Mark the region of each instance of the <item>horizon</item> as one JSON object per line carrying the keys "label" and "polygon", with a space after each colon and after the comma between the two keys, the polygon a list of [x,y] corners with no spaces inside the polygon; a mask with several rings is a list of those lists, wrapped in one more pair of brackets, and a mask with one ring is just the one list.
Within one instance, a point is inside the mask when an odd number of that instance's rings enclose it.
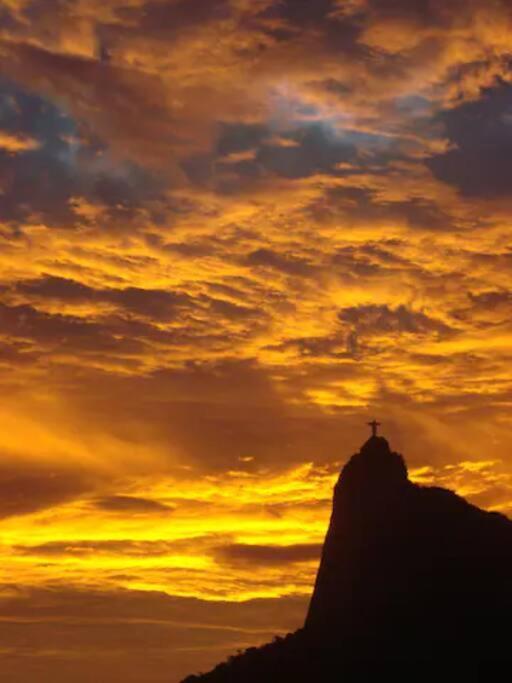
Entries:
{"label": "horizon", "polygon": [[427,2],[423,0],[8,0],[0,5],[0,606],[2,668],[10,683],[86,683],[103,677],[113,683],[173,683],[236,652],[297,628],[304,620],[331,511],[332,489],[343,465],[375,428],[406,460],[412,482],[450,488],[476,506],[512,517],[512,374],[512,235],[512,9],[508,0]]}

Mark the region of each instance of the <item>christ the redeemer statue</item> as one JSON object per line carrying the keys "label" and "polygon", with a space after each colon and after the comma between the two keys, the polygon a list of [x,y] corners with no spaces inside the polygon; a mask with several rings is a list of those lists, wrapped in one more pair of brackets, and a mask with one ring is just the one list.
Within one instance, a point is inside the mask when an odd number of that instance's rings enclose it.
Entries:
{"label": "christ the redeemer statue", "polygon": [[381,427],[381,423],[380,423],[375,420],[371,421],[373,422],[366,423],[371,427],[372,431],[372,437],[376,437],[377,435],[377,430],[380,425]]}

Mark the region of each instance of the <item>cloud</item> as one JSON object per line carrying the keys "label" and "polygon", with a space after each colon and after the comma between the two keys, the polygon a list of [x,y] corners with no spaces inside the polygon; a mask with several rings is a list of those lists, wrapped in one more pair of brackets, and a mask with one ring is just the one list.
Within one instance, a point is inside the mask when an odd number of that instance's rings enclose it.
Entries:
{"label": "cloud", "polygon": [[477,293],[469,292],[467,300],[462,302],[459,308],[453,312],[453,316],[458,319],[464,321],[472,321],[473,324],[482,327],[492,327],[496,325],[506,325],[509,319],[512,302],[512,293],[507,290],[485,290]]}
{"label": "cloud", "polygon": [[116,349],[134,353],[143,349],[142,343],[125,335],[118,337],[108,325],[86,321],[74,316],[52,315],[39,311],[29,305],[9,306],[0,304],[0,319],[4,333],[10,334],[14,338],[25,340],[32,340],[45,349],[58,348],[67,348],[87,352],[98,353],[110,351]]}
{"label": "cloud", "polygon": [[321,544],[298,544],[289,546],[263,545],[232,544],[225,546],[218,547],[216,554],[218,559],[225,562],[268,566],[291,564],[299,562],[306,562],[317,561],[320,557],[322,546]]}
{"label": "cloud", "polygon": [[329,337],[308,337],[304,338],[290,339],[277,345],[272,345],[268,347],[269,350],[282,351],[293,350],[297,352],[300,356],[307,357],[319,358],[323,357],[338,358],[346,357],[348,340],[344,335]]}
{"label": "cloud", "polygon": [[[211,602],[137,591],[105,591],[59,586],[49,590],[39,589],[15,591],[11,586],[3,586],[2,651],[7,653],[4,672],[13,681],[23,680],[37,672],[40,681],[65,680],[71,675],[80,683],[87,683],[100,672],[113,680],[120,677],[132,683],[150,676],[152,682],[172,681],[176,683],[194,670],[211,668],[221,652],[225,655],[234,650],[260,644],[299,625],[304,616],[305,605],[303,600],[295,598],[281,600],[258,600],[236,605],[226,602],[217,602],[214,610]],[[26,647],[27,637],[31,647]]]}
{"label": "cloud", "polygon": [[209,297],[207,299],[209,307],[212,312],[217,313],[223,317],[233,320],[242,320],[260,318],[264,317],[264,313],[254,308],[249,307],[237,304],[224,299],[217,299]]}
{"label": "cloud", "polygon": [[153,514],[157,513],[166,514],[171,513],[174,507],[156,501],[138,497],[122,495],[116,495],[96,499],[93,503],[98,509],[121,514],[125,513],[132,514]]}
{"label": "cloud", "polygon": [[338,164],[353,161],[357,154],[357,135],[352,138],[348,136],[337,135],[334,129],[330,130],[328,124],[321,123],[304,126],[297,131],[290,134],[289,139],[296,144],[274,146],[270,144],[262,147],[255,158],[268,170],[288,178],[296,178],[305,177],[320,172],[333,172]]}
{"label": "cloud", "polygon": [[12,134],[4,131],[0,131],[0,150],[5,151],[10,154],[17,154],[37,149],[40,144],[37,140],[17,134]]}
{"label": "cloud", "polygon": [[305,260],[288,255],[284,255],[268,249],[260,249],[250,253],[247,257],[247,261],[249,265],[259,267],[265,267],[277,270],[289,275],[303,277],[313,274],[313,266]]}
{"label": "cloud", "polygon": [[339,318],[342,322],[352,324],[358,332],[364,335],[387,333],[398,333],[423,334],[431,332],[446,333],[451,329],[444,323],[434,319],[420,311],[413,311],[402,305],[394,309],[385,305],[379,306],[370,304],[365,306],[346,308],[339,312]]}
{"label": "cloud", "polygon": [[[170,554],[177,544],[154,541],[109,540],[81,541],[52,541],[45,544],[16,546],[12,549],[17,553],[30,556],[55,557],[89,556],[108,555],[142,557],[158,557]],[[164,506],[159,510],[155,508],[144,508],[144,512],[161,512]],[[132,512],[128,507],[122,510]],[[122,509],[116,507],[116,511]]]}
{"label": "cloud", "polygon": [[510,153],[512,149],[512,87],[504,83],[500,86],[486,90],[478,101],[467,103],[443,113],[442,117],[451,145],[448,151],[429,160],[429,165],[437,177],[458,187],[463,194],[474,196],[497,197],[510,193]]}
{"label": "cloud", "polygon": [[0,202],[3,220],[19,223],[25,220],[43,220],[54,226],[74,226],[79,220],[76,210],[77,201],[82,200],[108,207],[114,213],[122,207],[133,210],[141,201],[158,195],[159,185],[148,173],[133,164],[117,162],[112,158],[105,146],[92,136],[87,137],[84,131],[64,110],[33,93],[27,92],[14,83],[1,79],[0,128],[6,129],[0,135]]}
{"label": "cloud", "polygon": [[156,33],[164,40],[193,30],[198,27],[203,27],[213,22],[230,19],[232,15],[232,6],[228,0],[199,0],[196,5],[194,13],[191,13],[186,0],[178,0],[177,2],[165,3],[151,1],[144,4],[142,8],[135,7],[132,13],[128,10],[125,16],[138,19],[138,25],[139,29],[154,35]]}
{"label": "cloud", "polygon": [[58,470],[44,467],[25,464],[25,466],[5,463],[0,468],[0,518],[4,519],[15,516],[26,515],[56,506],[79,497],[88,491],[92,485],[91,478],[72,469],[67,470],[63,469]]}
{"label": "cloud", "polygon": [[190,299],[185,293],[146,289],[135,287],[127,287],[96,289],[79,282],[65,278],[48,275],[32,280],[19,281],[14,284],[13,291],[27,297],[31,300],[52,299],[64,302],[75,303],[103,303],[112,304],[132,313],[148,318],[167,320],[176,316],[179,308],[187,304]]}

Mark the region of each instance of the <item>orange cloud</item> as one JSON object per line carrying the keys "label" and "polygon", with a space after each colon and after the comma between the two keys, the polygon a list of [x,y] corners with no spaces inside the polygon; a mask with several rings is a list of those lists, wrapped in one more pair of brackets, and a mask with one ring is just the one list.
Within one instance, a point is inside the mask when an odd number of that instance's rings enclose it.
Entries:
{"label": "orange cloud", "polygon": [[10,134],[4,131],[0,131],[0,149],[12,154],[17,154],[36,149],[41,145],[37,140],[22,136]]}

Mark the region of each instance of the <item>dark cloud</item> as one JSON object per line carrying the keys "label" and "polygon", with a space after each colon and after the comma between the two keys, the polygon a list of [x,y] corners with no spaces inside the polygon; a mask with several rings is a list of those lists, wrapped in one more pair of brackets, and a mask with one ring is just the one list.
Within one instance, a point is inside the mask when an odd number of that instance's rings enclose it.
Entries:
{"label": "dark cloud", "polygon": [[[245,177],[256,177],[263,172],[275,174],[292,179],[304,178],[319,172],[335,172],[337,164],[354,160],[357,154],[357,144],[364,137],[355,133],[349,135],[337,130],[327,122],[297,123],[293,124],[293,129],[285,133],[281,138],[286,144],[275,143],[275,134],[271,128],[260,125],[231,125],[223,127],[217,146],[216,160],[230,162],[230,168]],[[233,163],[230,155],[254,149],[252,160]],[[317,113],[314,107],[308,106],[303,113],[313,117]]]}
{"label": "dark cloud", "polygon": [[84,475],[77,471],[37,467],[32,464],[23,466],[5,464],[0,467],[0,519],[18,515],[25,515],[64,503],[82,495],[91,488],[92,482]]}
{"label": "dark cloud", "polygon": [[285,254],[280,253],[270,249],[262,248],[250,253],[247,257],[247,262],[249,266],[265,267],[272,268],[288,275],[303,277],[312,276],[315,272],[315,267],[305,259],[299,258]]}
{"label": "dark cloud", "polygon": [[[300,127],[297,131],[289,135],[290,141],[296,143],[289,146],[274,146],[270,144],[262,146],[255,159],[268,170],[288,178],[300,178],[309,176],[319,172],[335,172],[337,164],[354,160],[357,154],[357,135],[351,138],[329,127],[326,123],[315,123]],[[309,114],[315,114],[313,109]]]}
{"label": "dark cloud", "polygon": [[117,162],[110,158],[105,146],[93,141],[88,141],[71,117],[63,110],[37,95],[26,91],[5,80],[0,80],[0,128],[10,133],[26,136],[39,142],[39,147],[14,155],[0,150],[0,211],[4,220],[17,222],[29,219],[45,220],[51,224],[70,226],[76,224],[77,216],[73,209],[73,202],[80,198],[106,205],[114,210],[123,207],[133,210],[142,200],[156,195],[158,183],[150,179],[149,175],[133,164]]}
{"label": "dark cloud", "polygon": [[166,40],[214,21],[225,20],[233,17],[232,4],[229,0],[196,0],[193,11],[190,11],[188,0],[179,0],[172,2],[162,2],[158,0],[146,0],[141,6],[127,7],[123,8],[121,13],[124,19],[137,24],[138,30],[145,32],[150,32],[152,36]]}
{"label": "dark cloud", "polygon": [[464,13],[463,10],[472,5],[464,0],[450,0],[449,4],[433,0],[367,0],[363,5],[375,16],[380,16],[396,18],[416,18],[421,24],[437,26],[448,24],[456,20],[457,16]]}
{"label": "dark cloud", "polygon": [[139,514],[148,514],[163,513],[167,514],[173,511],[173,507],[154,500],[138,497],[123,495],[115,495],[96,499],[93,503],[95,507],[109,512]]}
{"label": "dark cloud", "polygon": [[364,46],[360,45],[358,41],[361,31],[360,17],[355,6],[353,12],[344,3],[340,3],[335,0],[322,0],[312,3],[307,0],[274,0],[270,5],[257,15],[261,28],[265,30],[279,41],[292,40],[298,32],[310,32],[313,36],[320,37],[323,45],[327,46],[336,53],[353,54],[361,58],[365,53]]}
{"label": "dark cloud", "polygon": [[279,344],[267,346],[269,350],[285,351],[290,349],[296,351],[299,355],[304,357],[319,358],[324,357],[339,358],[348,357],[347,350],[347,340],[342,336],[328,336],[324,337],[306,337],[287,340]]}
{"label": "dark cloud", "polygon": [[470,321],[481,326],[493,326],[499,324],[509,324],[512,307],[512,292],[505,290],[490,290],[475,294],[469,291],[468,296],[468,301],[463,305],[452,312],[453,317],[462,321]]}
{"label": "dark cloud", "polygon": [[377,142],[379,137],[335,129],[335,125],[327,120],[309,122],[300,121],[300,117],[323,118],[313,105],[303,105],[296,114],[297,121],[290,121],[290,129],[278,136],[271,126],[259,124],[220,124],[217,144],[212,152],[192,156],[183,161],[183,167],[192,182],[200,184],[212,183],[220,193],[232,193],[253,182],[277,175],[289,179],[307,178],[317,173],[338,173],[337,166],[342,163],[354,161],[357,157],[359,145],[365,147]]}
{"label": "dark cloud", "polygon": [[441,208],[436,202],[430,200],[414,198],[407,201],[399,201],[386,203],[380,207],[381,217],[397,220],[404,223],[412,228],[418,228],[426,230],[442,230],[447,232],[453,230],[455,226],[455,222],[450,214]]}
{"label": "dark cloud", "polygon": [[0,342],[0,365],[4,364],[11,368],[14,365],[24,365],[31,364],[37,361],[40,355],[29,343],[18,340],[19,341]]}
{"label": "dark cloud", "polygon": [[[77,390],[67,394],[69,409],[81,417],[77,424],[94,424],[99,432],[113,435],[125,441],[139,443],[141,434],[164,444],[172,463],[174,450],[186,454],[186,462],[201,471],[219,472],[229,469],[240,469],[240,457],[251,456],[255,467],[286,468],[314,457],[317,462],[329,462],[334,454],[339,452],[339,444],[345,431],[353,429],[352,447],[357,447],[359,429],[352,410],[348,409],[345,414],[327,414],[318,406],[308,405],[297,408],[290,406],[279,389],[290,391],[295,398],[309,389],[311,382],[323,383],[332,381],[332,372],[327,368],[318,376],[300,372],[287,378],[286,386],[276,387],[269,369],[254,361],[232,361],[188,362],[183,366],[134,376],[116,376],[81,372],[77,377]],[[352,378],[353,370],[347,365],[337,370],[337,380]]]}
{"label": "dark cloud", "polygon": [[451,330],[446,324],[419,311],[413,311],[402,304],[394,309],[386,305],[376,305],[370,304],[361,306],[344,308],[338,314],[340,321],[354,326],[358,333],[366,335],[388,333],[402,333],[421,334],[429,332],[446,333]]}
{"label": "dark cloud", "polygon": [[271,134],[270,130],[266,125],[260,124],[224,123],[219,124],[218,137],[215,147],[215,156],[218,158],[226,157],[234,153],[246,151],[261,146],[264,142]]}
{"label": "dark cloud", "polygon": [[359,278],[363,277],[367,279],[381,276],[386,272],[386,268],[381,265],[378,260],[373,258],[368,254],[359,249],[351,247],[347,247],[337,251],[331,258],[333,270],[341,275],[345,281],[350,280],[356,281]]}
{"label": "dark cloud", "polygon": [[336,6],[335,0],[319,0],[318,2],[312,3],[307,0],[281,0],[272,2],[269,8],[264,11],[261,15],[271,18],[281,18],[293,24],[297,24],[301,26],[307,25],[313,22],[318,22],[328,17],[334,10]]}
{"label": "dark cloud", "polygon": [[[101,174],[100,181],[119,182],[119,192],[130,207],[142,198],[146,199],[158,196],[162,187],[168,186],[169,181],[181,182],[183,174],[179,169],[180,161],[210,148],[215,136],[216,125],[211,111],[226,108],[226,100],[208,83],[188,85],[178,80],[173,81],[173,100],[163,94],[162,86],[166,87],[161,78],[152,68],[130,68],[113,60],[107,61],[55,49],[47,34],[41,39],[49,48],[40,47],[32,41],[5,43],[1,70],[12,79],[58,103],[74,120],[80,123],[88,137],[95,141],[103,149],[107,144],[113,173]],[[116,39],[123,40],[137,35],[135,21],[126,37],[120,27]],[[144,124],[140,126],[140,111],[150,113]],[[136,175],[136,183],[121,182],[132,175]],[[115,54],[115,45],[109,46],[109,55]],[[204,101],[209,101],[212,107],[204,107]],[[157,36],[148,36],[149,40],[157,41]],[[54,37],[57,43],[60,37],[58,31]]]}
{"label": "dark cloud", "polygon": [[[154,289],[144,289],[135,287],[95,289],[77,281],[55,276],[45,275],[39,278],[19,281],[3,288],[4,294],[21,295],[33,304],[47,299],[74,304],[90,303],[109,304],[119,308],[121,312],[133,314],[139,317],[162,322],[177,320],[186,313],[194,309],[201,310],[206,306],[212,315],[231,320],[241,320],[262,319],[266,316],[264,311],[223,299],[204,296],[199,297],[195,300],[186,293]],[[143,337],[152,336],[151,328],[138,327],[139,332]],[[111,322],[118,329],[120,324]],[[108,332],[108,321],[104,330]],[[135,333],[133,322],[130,326]],[[32,316],[38,315],[33,311]],[[159,338],[164,340],[165,335]]]}
{"label": "dark cloud", "polygon": [[181,257],[190,258],[199,258],[209,256],[212,250],[210,241],[199,241],[192,243],[185,243],[179,242],[173,243],[161,244],[161,240],[157,238],[156,239],[151,236],[147,239],[151,244],[155,244],[160,248],[167,252],[176,254]]}
{"label": "dark cloud", "polygon": [[37,279],[23,280],[17,282],[10,287],[16,292],[32,297],[54,299],[69,302],[84,302],[94,300],[96,291],[80,282],[55,276],[46,275]]}
{"label": "dark cloud", "polygon": [[231,320],[243,320],[266,317],[265,312],[260,309],[260,310],[221,299],[208,298],[207,300],[210,308],[213,312]]}
{"label": "dark cloud", "polygon": [[2,598],[2,675],[11,683],[24,683],[29,680],[47,683],[72,679],[78,683],[86,683],[103,678],[110,681],[122,680],[128,683],[176,683],[194,671],[211,668],[218,659],[236,650],[269,641],[275,635],[293,630],[303,622],[307,601],[303,598],[261,599],[238,603],[216,601],[214,610],[210,601],[169,596],[155,591],[99,590],[59,585],[46,589],[23,588],[13,584],[0,586]]}
{"label": "dark cloud", "polygon": [[441,119],[445,126],[447,135],[453,146],[445,153],[431,158],[427,163],[438,178],[459,188],[465,195],[485,197],[496,197],[509,195],[512,189],[512,86],[503,84],[486,90],[477,101],[467,103],[443,113]]}
{"label": "dark cloud", "polygon": [[28,305],[8,306],[0,302],[0,331],[16,339],[31,340],[40,347],[48,350],[56,347],[83,352],[101,353],[114,351],[135,354],[142,353],[145,347],[144,343],[137,338],[145,334],[152,334],[152,328],[148,326],[139,327],[134,323],[115,321],[111,325],[92,322],[74,316],[44,313]]}
{"label": "dark cloud", "polygon": [[481,307],[485,309],[492,309],[503,306],[510,307],[512,304],[512,292],[508,291],[499,291],[491,290],[486,292],[474,294],[471,291],[468,295],[471,303],[476,307]]}
{"label": "dark cloud", "polygon": [[128,288],[113,290],[103,290],[98,292],[97,296],[101,299],[102,295],[107,301],[109,300],[121,306],[131,312],[144,316],[160,320],[169,320],[176,316],[177,310],[192,301],[187,294],[167,291],[163,290],[155,290],[143,289],[135,287],[126,287]]}
{"label": "dark cloud", "polygon": [[319,559],[322,548],[322,544],[298,544],[286,546],[258,545],[240,544],[231,544],[217,548],[216,555],[219,560],[231,563],[245,563],[258,566],[265,565],[281,565],[293,563],[315,561]]}
{"label": "dark cloud", "polygon": [[[279,449],[279,438],[276,433],[284,428],[277,419],[268,419],[281,413],[281,406],[267,374],[254,362],[189,363],[183,368],[159,371],[151,375],[121,379],[113,384],[111,378],[105,378],[104,393],[101,381],[92,381],[89,386],[82,385],[79,410],[89,412],[96,424],[105,422],[107,428],[112,419],[119,420],[119,433],[125,433],[127,424],[134,426],[142,422],[152,424],[154,433],[163,433],[171,441],[185,448],[190,457],[208,467],[216,467],[239,461],[238,457],[249,449],[252,454],[263,456],[265,460],[271,460],[275,451]],[[228,413],[224,408],[228,403],[231,407]],[[118,415],[115,419],[112,410]]]}
{"label": "dark cloud", "polygon": [[[177,331],[165,329],[157,323],[167,323],[183,318],[193,306],[193,299],[185,293],[134,287],[95,289],[74,280],[52,276],[44,276],[36,279],[23,280],[1,288],[2,298],[12,301],[11,305],[0,302],[0,332],[19,342],[30,341],[40,350],[50,351],[58,346],[63,349],[102,354],[116,351],[121,354],[142,355],[150,344],[159,343],[167,346],[186,345],[200,337],[204,342],[209,339],[201,325]],[[97,304],[97,311],[87,315],[50,313],[45,311],[46,299],[72,304]],[[239,307],[219,304],[218,314],[227,317],[248,317],[248,312]],[[109,304],[118,309],[114,313],[102,309],[100,304]],[[195,301],[197,308],[209,306],[209,299]],[[21,299],[31,303],[15,303]]]}
{"label": "dark cloud", "polygon": [[168,555],[180,544],[167,543],[163,541],[141,541],[119,540],[93,541],[79,540],[81,541],[54,541],[36,545],[18,545],[13,548],[16,553],[24,555],[37,556],[78,556],[111,554],[141,557],[147,557],[152,556],[156,557]]}
{"label": "dark cloud", "polygon": [[[275,630],[281,630],[298,618],[302,618],[306,605],[307,597],[289,597],[281,599],[258,599],[241,602],[215,601],[220,610],[211,610],[212,602],[190,597],[179,597],[153,591],[121,590],[96,590],[94,586],[87,589],[72,585],[57,585],[52,588],[25,588],[13,584],[0,584],[2,591],[2,614],[14,621],[18,618],[39,617],[47,620],[57,616],[65,621],[68,617],[100,620],[107,623],[112,619],[122,620],[155,619],[192,625],[217,626],[221,629],[234,627],[250,631],[267,630],[269,624],[274,624]],[[284,603],[289,609],[283,612]]]}
{"label": "dark cloud", "polygon": [[[348,187],[327,189],[325,198],[310,207],[311,212],[320,219],[324,216],[335,216],[340,210],[345,220],[380,224],[388,222],[403,224],[413,229],[440,231],[449,231],[454,229],[455,221],[449,212],[432,199],[420,198],[410,198],[388,200],[372,190]],[[356,166],[356,171],[349,171],[356,174],[362,170]],[[390,248],[398,245],[389,243]],[[386,166],[382,166],[379,171],[383,171]],[[394,258],[399,258],[395,251]]]}

